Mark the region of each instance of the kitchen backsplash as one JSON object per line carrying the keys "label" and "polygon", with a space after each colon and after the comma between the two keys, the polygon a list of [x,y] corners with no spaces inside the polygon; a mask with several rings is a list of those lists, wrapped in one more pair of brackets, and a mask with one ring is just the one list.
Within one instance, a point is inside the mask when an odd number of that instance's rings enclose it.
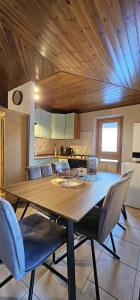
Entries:
{"label": "kitchen backsplash", "polygon": [[54,150],[55,144],[56,144],[58,152],[60,150],[60,146],[62,145],[65,147],[69,146],[70,148],[71,146],[76,153],[77,154],[93,154],[93,133],[91,132],[81,132],[80,135],[80,139],[70,140],[58,140],[43,138],[35,138],[35,154],[39,155],[46,154],[54,154]]}

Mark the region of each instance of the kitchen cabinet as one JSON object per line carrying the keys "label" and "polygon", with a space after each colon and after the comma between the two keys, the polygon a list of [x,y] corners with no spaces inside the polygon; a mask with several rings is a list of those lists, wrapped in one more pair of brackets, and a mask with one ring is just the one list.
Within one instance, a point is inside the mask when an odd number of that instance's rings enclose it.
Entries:
{"label": "kitchen cabinet", "polygon": [[76,139],[80,138],[80,115],[79,115],[75,113],[71,113],[67,114],[52,114],[52,139]]}
{"label": "kitchen cabinet", "polygon": [[51,164],[57,162],[58,162],[58,158],[52,157],[54,158],[50,158],[36,159],[38,158],[34,159],[33,165],[36,166],[41,166],[45,165],[49,163]]}
{"label": "kitchen cabinet", "polygon": [[70,114],[66,114],[65,119],[65,139],[73,139],[74,135],[74,115],[76,114],[72,113],[68,113]]}
{"label": "kitchen cabinet", "polygon": [[57,114],[53,113],[52,116],[52,136],[51,134],[52,139],[64,139],[65,137],[65,114]]}
{"label": "kitchen cabinet", "polygon": [[80,115],[79,115],[75,113],[70,113],[65,115],[65,139],[76,139],[80,138]]}
{"label": "kitchen cabinet", "polygon": [[60,139],[76,139],[80,138],[80,115],[75,113],[63,114],[50,113],[46,111],[39,109],[35,109],[35,115],[34,136],[37,137],[45,138]]}
{"label": "kitchen cabinet", "polygon": [[36,124],[34,126],[34,133],[35,137],[47,138],[51,138],[51,134],[52,120],[52,114],[46,111],[38,109],[35,109],[35,122]]}

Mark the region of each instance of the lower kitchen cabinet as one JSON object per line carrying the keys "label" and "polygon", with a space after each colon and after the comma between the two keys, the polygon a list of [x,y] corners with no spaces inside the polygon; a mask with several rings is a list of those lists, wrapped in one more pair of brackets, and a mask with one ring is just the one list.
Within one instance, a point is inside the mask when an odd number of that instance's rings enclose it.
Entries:
{"label": "lower kitchen cabinet", "polygon": [[56,157],[52,158],[48,158],[38,159],[34,159],[34,161],[33,165],[36,166],[40,166],[47,165],[45,164],[51,163],[51,164],[58,161],[58,158],[54,158]]}

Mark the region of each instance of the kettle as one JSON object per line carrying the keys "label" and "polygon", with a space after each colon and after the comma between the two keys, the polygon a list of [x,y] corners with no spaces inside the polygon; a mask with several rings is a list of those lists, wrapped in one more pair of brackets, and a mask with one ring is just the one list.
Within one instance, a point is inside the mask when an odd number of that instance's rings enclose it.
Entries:
{"label": "kettle", "polygon": [[70,147],[66,147],[66,155],[68,156],[73,155],[74,150],[73,152],[73,148]]}

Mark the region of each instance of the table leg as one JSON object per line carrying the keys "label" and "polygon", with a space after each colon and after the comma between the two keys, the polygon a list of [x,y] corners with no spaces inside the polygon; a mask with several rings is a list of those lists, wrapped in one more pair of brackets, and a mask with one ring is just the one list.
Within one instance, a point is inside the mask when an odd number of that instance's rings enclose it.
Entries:
{"label": "table leg", "polygon": [[20,201],[20,198],[17,198],[14,210],[16,214],[16,212]]}
{"label": "table leg", "polygon": [[69,220],[67,220],[67,260],[68,278],[68,299],[71,300],[76,300],[76,293],[75,276],[75,265],[74,248],[74,235],[73,226],[73,222]]}

